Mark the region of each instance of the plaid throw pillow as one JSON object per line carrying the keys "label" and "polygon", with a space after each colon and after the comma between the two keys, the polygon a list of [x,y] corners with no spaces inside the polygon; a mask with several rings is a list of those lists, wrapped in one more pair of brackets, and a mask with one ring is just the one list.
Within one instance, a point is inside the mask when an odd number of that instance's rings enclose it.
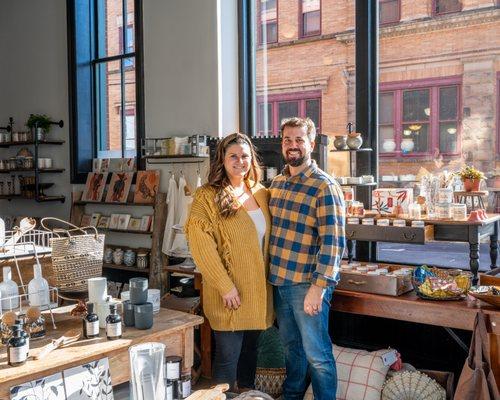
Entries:
{"label": "plaid throw pillow", "polygon": [[[389,367],[384,365],[381,356],[388,351],[384,349],[372,352],[341,347],[334,345],[333,350],[336,361],[338,381],[336,400],[380,400],[382,389]],[[304,396],[304,400],[314,400],[312,385],[310,385]]]}

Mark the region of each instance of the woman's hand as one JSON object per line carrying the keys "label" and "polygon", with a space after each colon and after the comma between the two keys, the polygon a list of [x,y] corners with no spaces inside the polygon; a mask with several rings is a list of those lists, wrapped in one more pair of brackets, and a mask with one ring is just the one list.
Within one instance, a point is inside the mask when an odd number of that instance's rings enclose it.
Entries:
{"label": "woman's hand", "polygon": [[229,309],[233,309],[235,310],[239,308],[241,304],[241,303],[238,291],[237,291],[236,287],[233,287],[230,292],[222,296],[225,307]]}

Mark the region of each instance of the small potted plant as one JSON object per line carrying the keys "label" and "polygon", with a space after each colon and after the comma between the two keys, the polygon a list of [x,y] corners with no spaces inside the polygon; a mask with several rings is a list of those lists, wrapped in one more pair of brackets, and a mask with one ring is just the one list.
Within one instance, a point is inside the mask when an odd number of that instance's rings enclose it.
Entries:
{"label": "small potted plant", "polygon": [[[51,119],[47,115],[43,114],[31,114],[27,121],[26,125],[31,131],[33,135],[37,135],[38,140],[44,140],[46,134],[50,131],[51,127]],[[34,132],[35,125],[38,131]]]}
{"label": "small potted plant", "polygon": [[485,175],[480,171],[476,169],[472,166],[464,166],[457,174],[461,179],[464,185],[465,191],[479,191],[479,188],[481,180],[485,179]]}

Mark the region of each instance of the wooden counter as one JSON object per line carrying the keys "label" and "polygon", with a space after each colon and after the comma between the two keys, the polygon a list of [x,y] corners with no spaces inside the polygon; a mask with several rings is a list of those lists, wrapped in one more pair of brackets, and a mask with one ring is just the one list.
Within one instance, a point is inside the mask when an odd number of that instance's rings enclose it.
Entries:
{"label": "wooden counter", "polygon": [[473,330],[476,313],[481,310],[488,316],[487,328],[490,335],[491,346],[492,366],[496,379],[500,384],[500,310],[488,304],[469,297],[465,300],[459,301],[440,301],[424,300],[418,297],[413,291],[400,296],[388,296],[340,290],[336,290],[333,296],[331,310],[336,311],[392,319],[472,331]]}
{"label": "wooden counter", "polygon": [[[166,343],[166,355],[179,355],[183,357],[182,370],[189,371],[193,363],[193,328],[203,322],[203,318],[199,316],[161,308],[159,314],[155,314],[153,327],[148,330],[140,330],[124,327],[122,339],[112,341],[106,340],[104,330],[100,330],[100,337],[93,339],[81,339],[77,342],[64,348],[55,350],[41,360],[33,360],[31,356],[24,365],[17,367],[11,367],[7,365],[6,356],[6,347],[2,346],[0,352],[0,400],[10,399],[10,387],[25,382],[40,378],[76,366],[105,357],[109,358],[110,370],[113,386],[129,380],[130,372],[128,349],[131,345],[152,341]],[[35,355],[38,350],[52,339],[59,337],[66,331],[73,328],[81,328],[81,319],[70,317],[68,312],[73,306],[57,308],[56,319],[57,330],[55,332],[49,322],[51,318],[47,317],[47,335],[44,339],[30,341],[30,356]]]}

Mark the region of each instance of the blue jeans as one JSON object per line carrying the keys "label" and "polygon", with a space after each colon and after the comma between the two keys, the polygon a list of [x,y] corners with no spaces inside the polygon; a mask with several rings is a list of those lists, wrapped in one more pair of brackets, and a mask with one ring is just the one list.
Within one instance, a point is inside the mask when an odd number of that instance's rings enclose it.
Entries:
{"label": "blue jeans", "polygon": [[215,345],[215,354],[213,368],[213,381],[216,383],[229,383],[231,391],[235,389],[236,380],[239,388],[254,388],[254,384],[257,360],[257,343],[261,332],[260,330],[230,331],[214,331]]}
{"label": "blue jeans", "polygon": [[337,384],[337,371],[331,342],[328,331],[328,326],[330,303],[333,292],[333,287],[326,288],[323,299],[322,310],[318,315],[310,316],[304,312],[304,298],[311,284],[306,284],[279,286],[274,286],[274,302],[280,335],[285,350],[286,372],[286,377],[283,387],[283,395],[285,400],[301,400],[306,390],[308,372],[312,382],[315,400],[330,400],[336,398]]}

